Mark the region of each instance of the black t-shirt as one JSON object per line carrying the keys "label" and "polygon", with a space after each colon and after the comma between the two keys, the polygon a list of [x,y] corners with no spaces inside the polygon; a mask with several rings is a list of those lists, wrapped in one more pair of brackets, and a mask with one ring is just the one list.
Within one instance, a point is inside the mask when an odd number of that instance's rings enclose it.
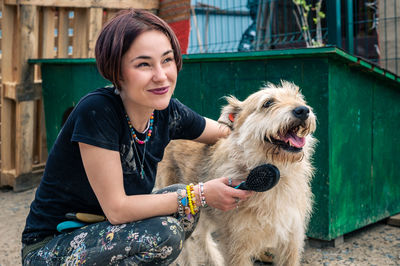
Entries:
{"label": "black t-shirt", "polygon": [[[22,236],[22,243],[30,244],[40,241],[46,236],[56,234],[56,225],[65,220],[65,214],[71,212],[83,212],[97,214],[103,214],[99,203],[88,181],[81,158],[78,142],[84,143],[111,150],[119,151],[123,173],[124,188],[127,195],[146,194],[150,193],[154,186],[158,162],[162,159],[165,147],[173,139],[194,139],[200,136],[205,127],[205,119],[175,99],[171,99],[168,107],[163,110],[154,112],[154,121],[152,135],[147,143],[143,168],[145,173],[142,180],[140,176],[140,163],[143,158],[144,145],[134,144],[125,115],[125,111],[120,96],[115,94],[113,86],[98,89],[82,98],[72,112],[61,130],[53,147],[49,154],[43,177],[36,193],[35,198],[31,205],[30,210]],[[140,139],[145,139],[144,135],[136,133]],[[136,145],[137,150],[132,146]]]}

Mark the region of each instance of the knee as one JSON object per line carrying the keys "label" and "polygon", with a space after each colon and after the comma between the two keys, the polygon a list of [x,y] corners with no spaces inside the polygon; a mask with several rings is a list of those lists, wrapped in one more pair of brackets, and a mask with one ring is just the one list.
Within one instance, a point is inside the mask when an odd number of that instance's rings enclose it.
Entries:
{"label": "knee", "polygon": [[164,243],[166,245],[174,245],[172,246],[177,247],[181,246],[185,238],[185,233],[184,229],[180,223],[176,218],[171,217],[167,216],[169,217],[163,217],[161,230],[160,231],[160,235],[163,235]]}
{"label": "knee", "polygon": [[149,219],[143,220],[139,223],[135,222],[131,224],[134,227],[130,231],[135,232],[135,237],[131,237],[131,245],[129,257],[130,260],[137,260],[141,261],[143,265],[154,265],[155,262],[167,265],[173,262],[179,255],[182,249],[185,236],[184,230],[177,219],[167,216],[162,217],[154,217]]}
{"label": "knee", "polygon": [[181,251],[183,247],[183,243],[185,239],[185,234],[184,230],[180,224],[178,220],[172,217],[163,217],[162,221],[162,225],[158,233],[160,237],[158,245],[159,252],[158,256],[162,259],[168,259],[169,261],[173,261],[177,258]]}

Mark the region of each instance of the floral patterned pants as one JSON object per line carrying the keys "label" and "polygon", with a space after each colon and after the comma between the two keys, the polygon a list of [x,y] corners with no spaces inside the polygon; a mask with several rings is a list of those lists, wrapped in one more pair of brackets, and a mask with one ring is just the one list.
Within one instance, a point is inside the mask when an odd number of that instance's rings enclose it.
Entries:
{"label": "floral patterned pants", "polygon": [[[180,217],[176,214],[172,216],[156,217],[134,222],[118,225],[112,225],[107,221],[88,225],[70,232],[58,235],[51,240],[43,247],[37,250],[30,252],[23,261],[23,265],[128,265],[169,265],[177,258],[181,251],[183,245],[183,241],[189,237],[195,228],[200,215],[197,214],[189,220],[185,217]],[[158,194],[184,189],[184,185],[175,185],[153,192]]]}

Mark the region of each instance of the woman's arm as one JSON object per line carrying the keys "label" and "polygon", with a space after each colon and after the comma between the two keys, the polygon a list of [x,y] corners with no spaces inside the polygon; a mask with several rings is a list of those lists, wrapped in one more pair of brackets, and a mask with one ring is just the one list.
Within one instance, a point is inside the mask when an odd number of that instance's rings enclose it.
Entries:
{"label": "woman's arm", "polygon": [[195,141],[207,144],[213,144],[220,138],[221,138],[225,137],[229,135],[231,131],[228,126],[218,123],[218,122],[208,118],[204,118],[206,119],[206,124],[205,128],[203,132],[199,137],[195,139]]}
{"label": "woman's arm", "polygon": [[83,164],[91,186],[101,206],[103,211],[110,223],[117,224],[145,219],[151,217],[161,215],[167,215],[176,212],[177,208],[177,197],[176,193],[171,193],[159,195],[153,194],[143,195],[127,196],[124,189],[123,180],[123,175],[120,158],[120,154],[116,151],[113,151],[82,143],[79,144]]}
{"label": "woman's arm", "polygon": [[[103,211],[110,223],[114,224],[118,224],[140,220],[156,216],[169,215],[177,212],[178,205],[176,193],[138,195],[128,196],[125,192],[123,182],[123,175],[119,152],[113,151],[82,143],[79,144],[83,164],[91,186],[100,204]],[[227,186],[228,181],[227,178],[220,178],[207,182],[204,184],[207,203],[211,206],[225,211],[235,208],[236,204],[235,197],[244,200],[252,194],[247,191],[239,190]],[[199,191],[196,185],[195,191]]]}

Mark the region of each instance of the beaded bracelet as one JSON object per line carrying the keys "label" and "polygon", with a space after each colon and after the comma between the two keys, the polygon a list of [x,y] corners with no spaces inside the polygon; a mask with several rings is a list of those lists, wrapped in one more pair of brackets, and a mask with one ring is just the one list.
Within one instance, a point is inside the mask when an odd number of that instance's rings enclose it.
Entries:
{"label": "beaded bracelet", "polygon": [[195,214],[193,206],[192,197],[191,199],[190,185],[187,185],[186,187],[187,193],[188,203],[190,210],[191,214],[193,215]]}
{"label": "beaded bracelet", "polygon": [[179,216],[183,217],[184,215],[185,217],[185,213],[183,201],[184,197],[182,195],[183,190],[182,189],[178,189],[176,192],[178,196],[178,200],[177,198],[178,204],[178,212]]}
{"label": "beaded bracelet", "polygon": [[193,208],[195,213],[197,213],[199,211],[197,201],[196,195],[194,190],[194,186],[191,182],[190,187],[190,191],[193,204]]}
{"label": "beaded bracelet", "polygon": [[191,214],[194,215],[198,212],[198,209],[196,203],[194,191],[193,184],[191,184],[186,186],[187,192],[188,202]]}
{"label": "beaded bracelet", "polygon": [[202,207],[206,207],[209,205],[207,205],[205,196],[204,191],[204,184],[201,182],[199,182],[199,192],[201,204]]}

